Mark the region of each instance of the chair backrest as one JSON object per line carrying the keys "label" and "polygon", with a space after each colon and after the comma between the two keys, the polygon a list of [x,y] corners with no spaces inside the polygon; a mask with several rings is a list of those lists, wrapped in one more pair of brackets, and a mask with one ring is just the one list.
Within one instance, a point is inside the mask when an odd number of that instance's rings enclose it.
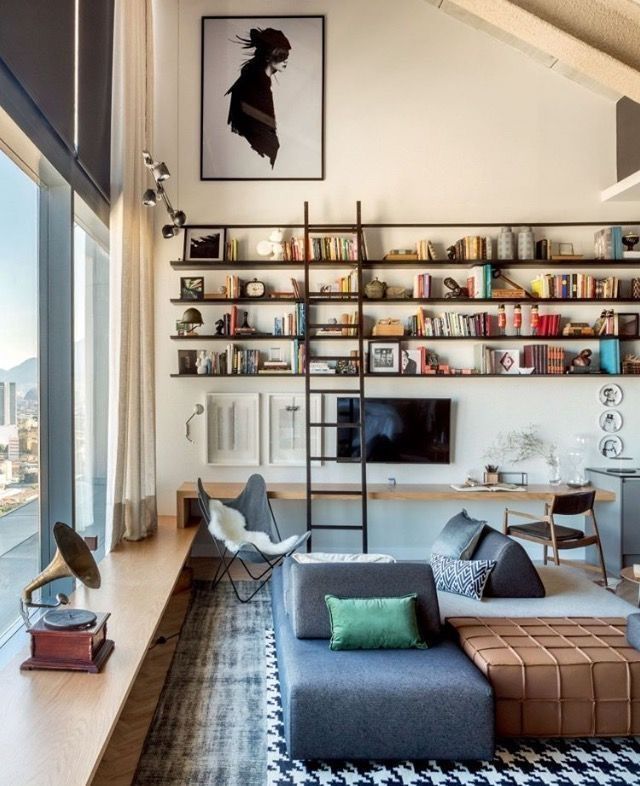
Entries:
{"label": "chair backrest", "polygon": [[574,493],[570,494],[554,496],[550,510],[551,515],[578,515],[584,513],[593,509],[596,491],[591,491]]}
{"label": "chair backrest", "polygon": [[244,515],[249,530],[264,532],[271,537],[275,536],[279,537],[278,533],[273,530],[274,521],[271,509],[268,501],[266,485],[263,477],[258,474],[252,474],[249,478],[245,487],[238,497],[225,503],[229,507],[236,509]]}
{"label": "chair backrest", "polygon": [[210,498],[205,489],[201,478],[197,478],[198,502],[201,514],[207,525],[210,523],[210,510],[209,506]]}

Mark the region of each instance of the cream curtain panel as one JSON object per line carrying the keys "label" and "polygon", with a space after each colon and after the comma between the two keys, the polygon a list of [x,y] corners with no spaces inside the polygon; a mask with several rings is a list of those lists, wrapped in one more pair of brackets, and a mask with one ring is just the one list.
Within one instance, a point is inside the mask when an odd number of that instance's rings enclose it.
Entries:
{"label": "cream curtain panel", "polygon": [[142,157],[142,149],[152,149],[151,129],[152,125],[153,45],[151,0],[115,0],[112,117],[110,248],[111,258],[111,364],[110,373],[108,499],[106,544],[110,550],[122,540],[139,540],[153,533],[157,526],[155,451],[155,410],[153,249],[152,214],[142,205],[141,196],[147,185],[147,174]]}

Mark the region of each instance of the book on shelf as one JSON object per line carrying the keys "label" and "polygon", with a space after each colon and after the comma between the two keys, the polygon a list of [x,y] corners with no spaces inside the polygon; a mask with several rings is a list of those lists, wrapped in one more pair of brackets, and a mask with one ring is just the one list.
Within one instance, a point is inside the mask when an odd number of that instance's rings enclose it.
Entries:
{"label": "book on shelf", "polygon": [[617,298],[619,294],[619,279],[615,276],[608,276],[604,278],[597,278],[591,274],[580,272],[560,272],[558,273],[542,273],[538,275],[530,282],[532,294],[537,298],[548,299],[590,299]]}
{"label": "book on shelf", "polygon": [[491,318],[488,312],[483,312],[471,314],[447,312],[431,317],[425,315],[424,309],[420,308],[414,316],[408,318],[407,325],[409,335],[416,336],[440,336],[444,337],[487,336],[491,334]]}
{"label": "book on shelf", "polygon": [[431,296],[432,276],[428,273],[419,273],[414,276],[413,282],[412,297],[418,299],[423,299],[430,298]]}
{"label": "book on shelf", "polygon": [[486,236],[465,236],[455,242],[454,246],[455,250],[455,259],[459,261],[470,260],[484,260],[492,258],[492,242],[490,237]]}
{"label": "book on shelf", "polygon": [[481,299],[492,298],[492,266],[489,264],[482,265],[476,265],[472,267],[467,278],[467,287],[470,298]]}
{"label": "book on shelf", "polygon": [[302,335],[305,330],[305,312],[303,303],[297,303],[294,311],[286,313],[279,317],[274,317],[273,330],[273,336],[295,336]]}
{"label": "book on shelf", "polygon": [[623,255],[624,247],[622,241],[622,226],[610,226],[594,232],[594,259],[617,260],[624,259]]}
{"label": "book on shelf", "polygon": [[620,342],[618,338],[612,337],[599,339],[599,348],[600,370],[602,374],[621,374]]}
{"label": "book on shelf", "polygon": [[636,251],[637,250],[625,250],[623,253],[623,259],[640,259],[640,250]]}
{"label": "book on shelf", "polygon": [[[420,259],[419,252],[415,251],[412,249],[393,249],[384,255],[383,259],[389,261],[411,261]],[[428,256],[423,258],[429,258]]]}

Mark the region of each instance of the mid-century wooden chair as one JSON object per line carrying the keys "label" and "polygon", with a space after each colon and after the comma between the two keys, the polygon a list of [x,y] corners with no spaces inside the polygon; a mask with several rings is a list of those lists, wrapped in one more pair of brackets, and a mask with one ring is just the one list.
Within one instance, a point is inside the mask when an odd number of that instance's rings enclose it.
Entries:
{"label": "mid-century wooden chair", "polygon": [[[585,568],[602,572],[605,588],[608,584],[602,548],[596,519],[593,508],[595,499],[595,490],[554,496],[552,502],[545,505],[545,512],[542,517],[506,508],[504,514],[503,530],[506,535],[543,545],[543,563],[547,564],[549,547],[552,551],[555,564],[560,565],[559,551],[563,549],[572,549],[595,545],[598,550],[600,567],[584,564]],[[558,515],[567,516],[580,515],[588,517],[592,521],[593,534],[588,534],[582,530],[557,524],[554,517]],[[510,524],[510,517],[528,518],[528,524]]]}

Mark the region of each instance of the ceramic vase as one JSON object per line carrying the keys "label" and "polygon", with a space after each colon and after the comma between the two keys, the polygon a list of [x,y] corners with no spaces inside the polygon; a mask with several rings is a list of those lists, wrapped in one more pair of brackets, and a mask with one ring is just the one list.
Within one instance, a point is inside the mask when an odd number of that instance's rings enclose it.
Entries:
{"label": "ceramic vase", "polygon": [[535,256],[535,244],[533,230],[529,227],[521,227],[518,233],[517,241],[518,259],[523,260],[532,260]]}
{"label": "ceramic vase", "polygon": [[515,258],[515,236],[510,227],[506,226],[501,228],[501,231],[497,239],[497,258],[500,260],[510,260]]}

